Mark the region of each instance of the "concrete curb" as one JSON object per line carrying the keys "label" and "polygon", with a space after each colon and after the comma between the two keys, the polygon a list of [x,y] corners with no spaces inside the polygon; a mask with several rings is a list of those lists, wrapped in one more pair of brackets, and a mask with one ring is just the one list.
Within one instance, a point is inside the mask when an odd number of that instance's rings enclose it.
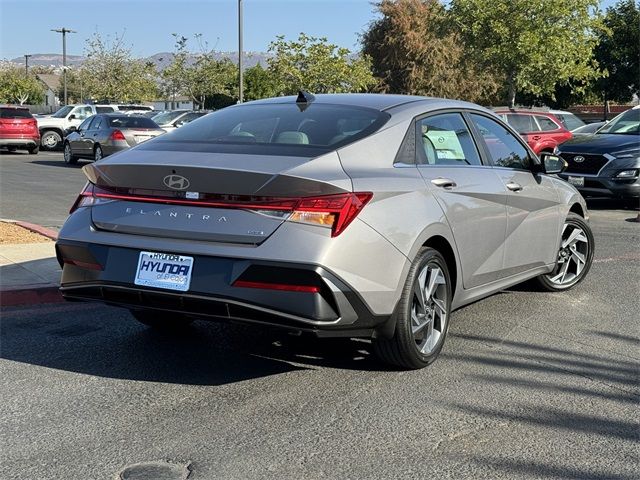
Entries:
{"label": "concrete curb", "polygon": [[19,226],[38,234],[39,234],[48,238],[55,241],[58,237],[58,233],[54,230],[35,224],[27,222],[17,221],[12,222]]}
{"label": "concrete curb", "polygon": [[[58,290],[60,286],[53,284],[34,284],[32,285],[17,285],[0,289],[0,307],[27,305],[32,305],[48,303],[56,303],[63,302],[64,299]],[[1,219],[5,222],[9,222],[55,241],[58,236],[57,232],[43,226],[27,222],[13,220]]]}
{"label": "concrete curb", "polygon": [[15,288],[0,290],[0,307],[16,306],[23,305],[33,305],[49,303],[59,303],[65,301],[59,291],[59,286],[50,286],[31,287],[23,286]]}

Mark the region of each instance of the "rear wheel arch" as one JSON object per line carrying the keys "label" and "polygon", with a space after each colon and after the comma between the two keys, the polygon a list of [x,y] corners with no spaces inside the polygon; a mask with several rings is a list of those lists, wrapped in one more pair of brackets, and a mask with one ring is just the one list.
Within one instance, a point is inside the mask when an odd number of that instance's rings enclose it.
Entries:
{"label": "rear wheel arch", "polygon": [[579,203],[574,203],[571,207],[569,211],[570,212],[574,213],[584,218],[585,217],[583,208],[582,207]]}
{"label": "rear wheel arch", "polygon": [[457,277],[457,266],[456,257],[452,246],[447,239],[439,235],[434,235],[423,243],[423,247],[429,247],[438,251],[445,259],[451,279],[451,284],[452,296],[455,296]]}

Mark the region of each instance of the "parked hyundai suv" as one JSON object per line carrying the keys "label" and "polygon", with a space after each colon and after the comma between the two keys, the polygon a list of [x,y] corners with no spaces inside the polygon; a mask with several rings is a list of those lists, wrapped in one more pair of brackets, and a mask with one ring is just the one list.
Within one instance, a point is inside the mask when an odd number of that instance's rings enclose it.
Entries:
{"label": "parked hyundai suv", "polygon": [[525,140],[535,153],[539,155],[543,152],[551,153],[556,146],[572,138],[572,134],[555,115],[547,111],[526,109],[496,109],[495,113],[515,129]]}
{"label": "parked hyundai suv", "polygon": [[443,99],[373,94],[313,95],[303,92],[296,97],[280,97],[226,107],[161,136],[83,168],[87,181],[58,237],[55,250],[62,269],[61,292],[69,300],[96,300],[129,308],[139,322],[158,329],[182,328],[196,317],[265,324],[323,336],[369,337],[380,359],[404,368],[422,368],[435,360],[442,348],[453,310],[533,277],[548,291],[566,291],[584,279],[592,262],[594,241],[584,200],[572,186],[551,174],[560,172],[565,161],[554,155],[535,156],[516,132],[489,111],[474,104]]}
{"label": "parked hyundai suv", "polygon": [[27,108],[12,106],[0,106],[0,147],[6,147],[10,150],[25,149],[31,154],[35,154],[39,152],[40,137],[36,120]]}
{"label": "parked hyundai suv", "polygon": [[598,130],[594,134],[578,137],[559,146],[556,151],[568,164],[567,169],[560,176],[574,186],[585,195],[615,197],[629,199],[637,207],[640,194],[639,174],[640,170],[640,106],[637,106],[619,115]]}

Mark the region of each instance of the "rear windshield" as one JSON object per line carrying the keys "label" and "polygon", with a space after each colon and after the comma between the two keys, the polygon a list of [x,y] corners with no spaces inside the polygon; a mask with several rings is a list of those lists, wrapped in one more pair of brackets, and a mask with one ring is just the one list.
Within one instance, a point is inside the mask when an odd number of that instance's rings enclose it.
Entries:
{"label": "rear windshield", "polygon": [[120,116],[116,117],[107,117],[109,120],[109,126],[117,128],[138,128],[155,129],[159,128],[157,124],[152,120],[148,118],[140,116]]}
{"label": "rear windshield", "polygon": [[114,112],[114,108],[112,107],[103,107],[97,106],[96,108],[96,112],[99,113],[110,113]]}
{"label": "rear windshield", "polygon": [[6,108],[0,108],[0,118],[8,119],[21,118],[32,118],[31,114],[28,109]]}
{"label": "rear windshield", "polygon": [[219,110],[180,128],[165,138],[160,137],[164,142],[179,143],[198,143],[207,145],[206,151],[248,153],[279,155],[314,156],[330,151],[367,136],[376,131],[387,121],[390,116],[378,110],[353,106],[321,104],[310,104],[305,108],[292,103],[286,104],[249,104],[231,107]]}

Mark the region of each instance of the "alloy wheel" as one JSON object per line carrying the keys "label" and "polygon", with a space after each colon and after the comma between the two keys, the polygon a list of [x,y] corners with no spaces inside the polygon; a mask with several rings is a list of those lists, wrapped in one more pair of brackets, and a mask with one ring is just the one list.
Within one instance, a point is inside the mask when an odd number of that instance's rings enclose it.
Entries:
{"label": "alloy wheel", "polygon": [[445,276],[439,266],[434,262],[428,262],[419,274],[413,288],[413,297],[411,309],[411,327],[413,336],[417,349],[423,354],[428,355],[434,351],[438,345],[440,339],[446,330],[448,318],[447,305],[447,298],[448,292]]}
{"label": "alloy wheel", "polygon": [[95,152],[94,157],[94,161],[98,161],[102,159],[103,158],[103,154],[102,150],[100,146],[97,146]]}
{"label": "alloy wheel", "polygon": [[588,260],[591,246],[587,235],[580,227],[570,223],[565,223],[563,227],[562,238],[556,267],[552,273],[547,276],[548,280],[554,284],[560,286],[566,286],[576,282],[580,279]]}
{"label": "alloy wheel", "polygon": [[71,161],[71,148],[69,144],[68,143],[64,145],[64,150],[63,154],[64,160],[66,163],[70,163]]}

